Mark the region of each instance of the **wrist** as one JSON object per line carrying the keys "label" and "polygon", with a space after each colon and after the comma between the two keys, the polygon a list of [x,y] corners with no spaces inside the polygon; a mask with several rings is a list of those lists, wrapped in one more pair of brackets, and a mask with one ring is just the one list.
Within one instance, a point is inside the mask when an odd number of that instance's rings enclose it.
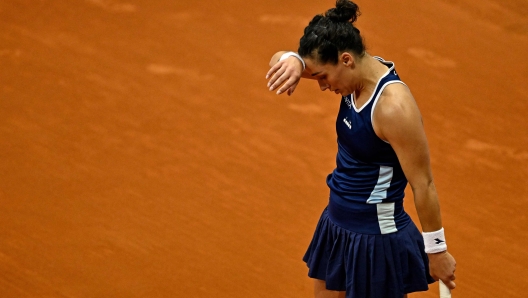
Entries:
{"label": "wrist", "polygon": [[303,72],[306,67],[305,63],[301,56],[297,53],[293,52],[289,51],[291,52],[287,52],[283,54],[282,54],[279,60],[280,61],[284,60],[292,56],[296,57],[302,64],[303,66]]}
{"label": "wrist", "polygon": [[438,252],[428,253],[428,256],[431,257],[441,256],[447,254],[447,250],[443,250],[445,251]]}
{"label": "wrist", "polygon": [[447,247],[445,239],[444,230],[442,227],[440,230],[431,232],[423,232],[422,235],[423,235],[425,248],[425,252],[429,254],[433,254],[445,252],[447,251]]}

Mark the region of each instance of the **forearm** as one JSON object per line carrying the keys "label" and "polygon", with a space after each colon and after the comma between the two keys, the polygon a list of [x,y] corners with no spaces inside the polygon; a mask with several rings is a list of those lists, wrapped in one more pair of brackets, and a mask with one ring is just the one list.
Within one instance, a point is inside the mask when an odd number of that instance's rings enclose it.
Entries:
{"label": "forearm", "polygon": [[269,63],[270,68],[271,67],[275,65],[280,59],[283,54],[287,52],[288,51],[280,51],[276,53],[272,56],[272,57]]}
{"label": "forearm", "polygon": [[437,193],[433,181],[423,187],[412,188],[415,196],[415,204],[421,224],[423,232],[426,232],[429,236],[424,235],[425,251],[428,254],[430,274],[435,279],[441,279],[452,290],[456,284],[452,281],[456,278],[454,274],[456,263],[454,259],[447,251],[447,247],[445,241],[445,237],[443,233],[442,226],[441,216]]}
{"label": "forearm", "polygon": [[431,181],[422,186],[412,187],[414,198],[416,208],[423,232],[430,232],[440,230],[442,226],[441,214],[440,209],[437,192],[433,181]]}

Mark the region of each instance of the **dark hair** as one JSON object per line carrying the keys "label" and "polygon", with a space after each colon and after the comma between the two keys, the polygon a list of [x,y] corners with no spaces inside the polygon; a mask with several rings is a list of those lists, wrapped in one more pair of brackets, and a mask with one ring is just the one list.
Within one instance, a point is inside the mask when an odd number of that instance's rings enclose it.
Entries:
{"label": "dark hair", "polygon": [[315,16],[304,30],[304,34],[300,40],[300,44],[298,50],[300,56],[314,59],[323,64],[328,63],[337,64],[339,52],[350,51],[359,56],[363,56],[365,52],[365,48],[363,40],[358,29],[353,24],[357,19],[360,14],[359,7],[351,1],[347,0],[336,0],[336,7],[327,10],[325,14],[320,14]]}

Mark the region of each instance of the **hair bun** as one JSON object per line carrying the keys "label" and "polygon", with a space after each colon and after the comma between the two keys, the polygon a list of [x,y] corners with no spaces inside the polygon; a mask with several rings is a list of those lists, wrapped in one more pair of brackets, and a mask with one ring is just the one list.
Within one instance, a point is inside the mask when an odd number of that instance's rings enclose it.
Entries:
{"label": "hair bun", "polygon": [[345,22],[354,23],[357,19],[360,14],[359,8],[356,4],[351,1],[347,0],[336,0],[336,7],[330,9],[326,12],[325,16],[332,20],[336,22]]}

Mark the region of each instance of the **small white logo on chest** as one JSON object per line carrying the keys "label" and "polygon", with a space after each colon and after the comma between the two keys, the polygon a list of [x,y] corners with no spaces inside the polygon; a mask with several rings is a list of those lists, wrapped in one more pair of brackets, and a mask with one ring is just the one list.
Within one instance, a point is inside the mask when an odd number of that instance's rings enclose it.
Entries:
{"label": "small white logo on chest", "polygon": [[351,121],[347,119],[347,118],[346,116],[343,120],[345,124],[346,124],[349,129],[350,129],[352,128]]}

